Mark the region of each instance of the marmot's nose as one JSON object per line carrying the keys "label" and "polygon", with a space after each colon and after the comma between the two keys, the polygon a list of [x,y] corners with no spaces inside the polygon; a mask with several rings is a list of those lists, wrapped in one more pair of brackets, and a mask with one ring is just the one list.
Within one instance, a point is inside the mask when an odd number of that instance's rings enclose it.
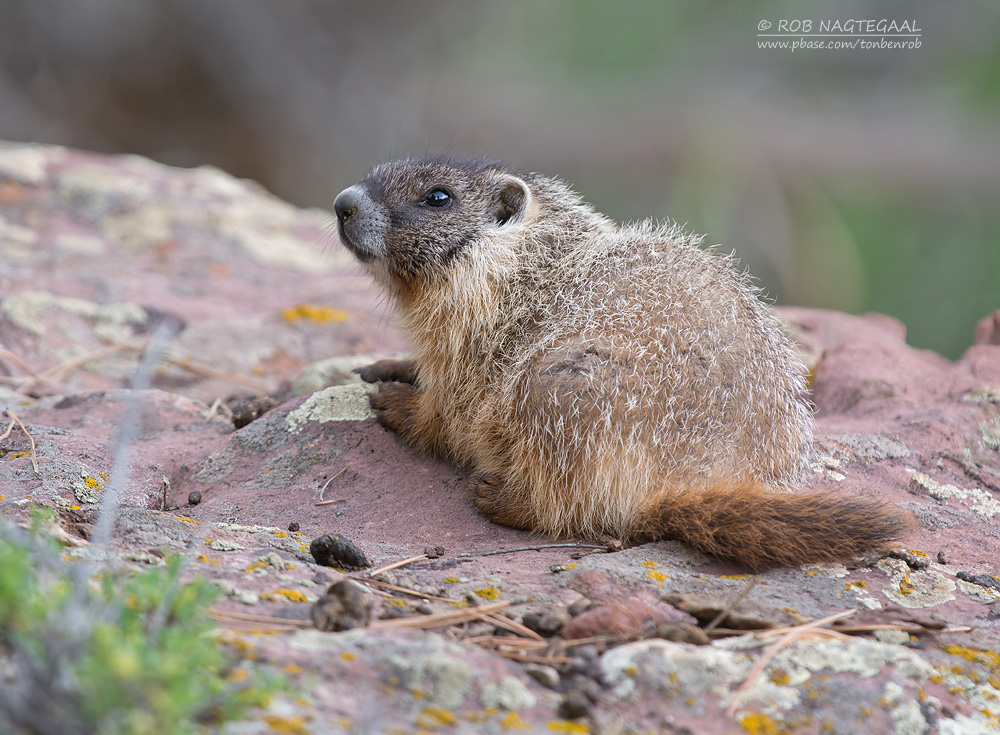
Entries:
{"label": "marmot's nose", "polygon": [[334,209],[340,222],[343,223],[357,214],[360,201],[360,196],[357,186],[352,186],[342,191],[336,198],[334,202]]}

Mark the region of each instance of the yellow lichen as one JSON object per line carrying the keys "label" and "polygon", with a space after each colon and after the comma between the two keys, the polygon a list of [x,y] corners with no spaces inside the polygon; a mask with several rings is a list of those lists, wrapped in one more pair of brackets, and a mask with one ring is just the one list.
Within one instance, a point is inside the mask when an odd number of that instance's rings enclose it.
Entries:
{"label": "yellow lichen", "polygon": [[404,599],[395,597],[385,598],[384,602],[387,604],[397,608],[402,609],[406,607],[406,602]]}
{"label": "yellow lichen", "polygon": [[[357,659],[357,655],[351,652],[344,651],[339,655],[343,661],[349,662],[353,661]],[[390,681],[393,685],[398,684],[398,680],[394,682]]]}
{"label": "yellow lichen", "polygon": [[778,725],[772,718],[765,714],[761,713],[754,713],[745,716],[740,722],[742,728],[750,735],[780,735],[781,730]]}
{"label": "yellow lichen", "polygon": [[475,594],[480,597],[487,600],[495,600],[499,598],[499,590],[494,587],[487,587],[474,590]]}
{"label": "yellow lichen", "polygon": [[18,452],[10,455],[5,459],[11,460],[20,458],[30,456],[30,451],[23,452]]}
{"label": "yellow lichen", "polygon": [[992,668],[1000,670],[1000,653],[990,650],[975,649],[956,645],[948,645],[943,648],[948,654],[960,657],[971,662],[984,664]]}
{"label": "yellow lichen", "polygon": [[296,716],[284,717],[273,715],[264,715],[262,720],[270,727],[272,731],[286,735],[309,735],[309,731],[306,725],[306,719],[302,716]]}
{"label": "yellow lichen", "polygon": [[847,581],[844,586],[845,590],[850,590],[853,588],[867,589],[867,582],[863,580],[856,580],[854,581]]}
{"label": "yellow lichen", "polygon": [[276,537],[280,538],[284,538],[289,536],[289,533],[284,531],[276,531],[272,533]]}
{"label": "yellow lichen", "polygon": [[526,729],[530,726],[524,722],[517,712],[511,711],[499,721],[500,726],[506,729]]}
{"label": "yellow lichen", "polygon": [[449,710],[441,707],[427,707],[417,716],[416,723],[419,727],[427,729],[434,729],[441,726],[452,727],[458,722],[457,716]]}
{"label": "yellow lichen", "polygon": [[280,588],[271,592],[260,595],[261,600],[276,601],[281,597],[293,602],[307,602],[308,598],[301,592],[294,590],[284,588]]}
{"label": "yellow lichen", "polygon": [[284,320],[290,322],[305,320],[317,323],[344,322],[349,318],[346,311],[305,303],[299,303],[282,311],[281,315]]}
{"label": "yellow lichen", "polygon": [[906,572],[903,576],[898,585],[900,594],[905,595],[909,595],[916,589],[916,585],[909,581],[909,572]]}
{"label": "yellow lichen", "polygon": [[443,582],[447,584],[455,584],[460,582],[460,578],[455,576],[447,576],[443,578]]}
{"label": "yellow lichen", "polygon": [[547,723],[547,729],[554,732],[569,733],[576,735],[588,735],[590,732],[589,726],[582,722],[565,720],[555,720]]}
{"label": "yellow lichen", "polygon": [[643,566],[648,570],[646,579],[661,582],[667,579],[667,575],[656,568],[657,567],[656,563],[650,560],[643,561]]}
{"label": "yellow lichen", "polygon": [[725,579],[735,579],[733,580],[749,579],[753,578],[753,574],[735,574],[733,575],[720,575],[720,578]]}
{"label": "yellow lichen", "polygon": [[175,518],[184,522],[195,525],[201,525],[201,522],[186,516],[180,515],[176,515]]}
{"label": "yellow lichen", "polygon": [[286,664],[280,669],[285,673],[291,675],[302,673],[303,670],[302,667],[295,664]]}
{"label": "yellow lichen", "polygon": [[770,677],[773,683],[780,686],[783,686],[788,684],[790,680],[789,674],[785,671],[781,669],[772,670]]}
{"label": "yellow lichen", "polygon": [[99,482],[94,478],[89,476],[84,478],[84,484],[89,488],[94,489],[99,488]]}

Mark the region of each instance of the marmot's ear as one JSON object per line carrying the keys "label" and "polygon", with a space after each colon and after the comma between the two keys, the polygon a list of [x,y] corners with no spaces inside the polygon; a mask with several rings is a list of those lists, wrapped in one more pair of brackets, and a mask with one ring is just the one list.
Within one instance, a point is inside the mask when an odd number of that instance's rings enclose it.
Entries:
{"label": "marmot's ear", "polygon": [[523,219],[533,209],[533,202],[529,187],[522,179],[512,176],[505,176],[497,181],[495,189],[494,208],[494,215],[498,224],[502,225],[514,219]]}

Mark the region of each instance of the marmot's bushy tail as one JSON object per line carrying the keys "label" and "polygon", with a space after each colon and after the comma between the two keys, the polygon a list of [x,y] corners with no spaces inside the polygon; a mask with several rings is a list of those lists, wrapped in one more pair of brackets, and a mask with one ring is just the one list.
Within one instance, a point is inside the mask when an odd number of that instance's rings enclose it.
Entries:
{"label": "marmot's bushy tail", "polygon": [[907,514],[888,503],[841,495],[835,492],[781,493],[753,483],[712,487],[704,491],[661,496],[643,528],[639,529],[641,535],[680,539],[699,550],[753,569],[847,560],[860,553],[875,550],[899,538],[912,528],[913,521]]}

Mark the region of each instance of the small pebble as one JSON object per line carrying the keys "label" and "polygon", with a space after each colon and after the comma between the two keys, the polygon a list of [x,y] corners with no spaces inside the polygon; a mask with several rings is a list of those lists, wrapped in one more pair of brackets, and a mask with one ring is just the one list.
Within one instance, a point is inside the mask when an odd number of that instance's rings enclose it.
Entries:
{"label": "small pebble", "polygon": [[327,534],[314,539],[310,545],[310,553],[318,564],[330,567],[347,567],[358,568],[371,566],[363,551],[348,539],[338,534]]}
{"label": "small pebble", "polygon": [[948,557],[945,551],[939,551],[937,554],[937,559],[938,563],[943,564],[948,564]]}
{"label": "small pebble", "polygon": [[199,491],[191,491],[188,496],[188,504],[193,506],[199,504],[202,500],[202,493]]}
{"label": "small pebble", "polygon": [[585,597],[581,597],[570,605],[567,609],[567,611],[571,617],[575,617],[580,614],[587,611],[591,606],[591,601]]}
{"label": "small pebble", "polygon": [[327,586],[331,584],[333,580],[329,575],[321,571],[317,571],[310,580],[315,584],[323,586]]}
{"label": "small pebble", "polygon": [[298,532],[300,528],[299,522],[294,521],[289,523],[288,528],[288,532]]}
{"label": "small pebble", "polygon": [[324,596],[313,605],[310,611],[310,616],[316,628],[323,631],[344,631],[367,626],[372,618],[373,598],[357,583],[344,579],[331,585]]}
{"label": "small pebble", "polygon": [[238,402],[232,409],[232,422],[235,428],[239,429],[247,425],[277,406],[278,402],[270,396],[259,395],[246,398]]}
{"label": "small pebble", "polygon": [[492,636],[495,631],[493,626],[487,623],[479,622],[474,622],[469,624],[462,636],[463,639],[468,638],[472,638],[488,636]]}
{"label": "small pebble", "polygon": [[531,663],[525,665],[524,669],[526,673],[542,685],[550,689],[556,689],[560,681],[560,676],[557,670],[550,666]]}
{"label": "small pebble", "polygon": [[416,611],[421,614],[426,615],[433,614],[433,609],[429,603],[424,602],[416,607]]}
{"label": "small pebble", "polygon": [[400,583],[397,577],[392,571],[385,571],[375,576],[374,579],[386,583],[395,585]]}
{"label": "small pebble", "polygon": [[559,707],[559,714],[563,717],[570,720],[582,718],[587,716],[591,713],[592,705],[590,701],[584,693],[578,690],[570,690],[565,696]]}
{"label": "small pebble", "polygon": [[547,611],[536,611],[525,613],[522,619],[522,624],[537,633],[543,636],[551,636],[557,632],[569,621],[570,617],[569,613],[563,608]]}
{"label": "small pebble", "polygon": [[552,635],[556,633],[569,621],[570,617],[568,611],[564,608],[554,610],[545,612],[541,617],[538,623],[538,632],[543,635]]}
{"label": "small pebble", "polygon": [[438,546],[433,547],[426,547],[422,553],[430,559],[435,559],[444,556],[445,552],[444,547]]}

